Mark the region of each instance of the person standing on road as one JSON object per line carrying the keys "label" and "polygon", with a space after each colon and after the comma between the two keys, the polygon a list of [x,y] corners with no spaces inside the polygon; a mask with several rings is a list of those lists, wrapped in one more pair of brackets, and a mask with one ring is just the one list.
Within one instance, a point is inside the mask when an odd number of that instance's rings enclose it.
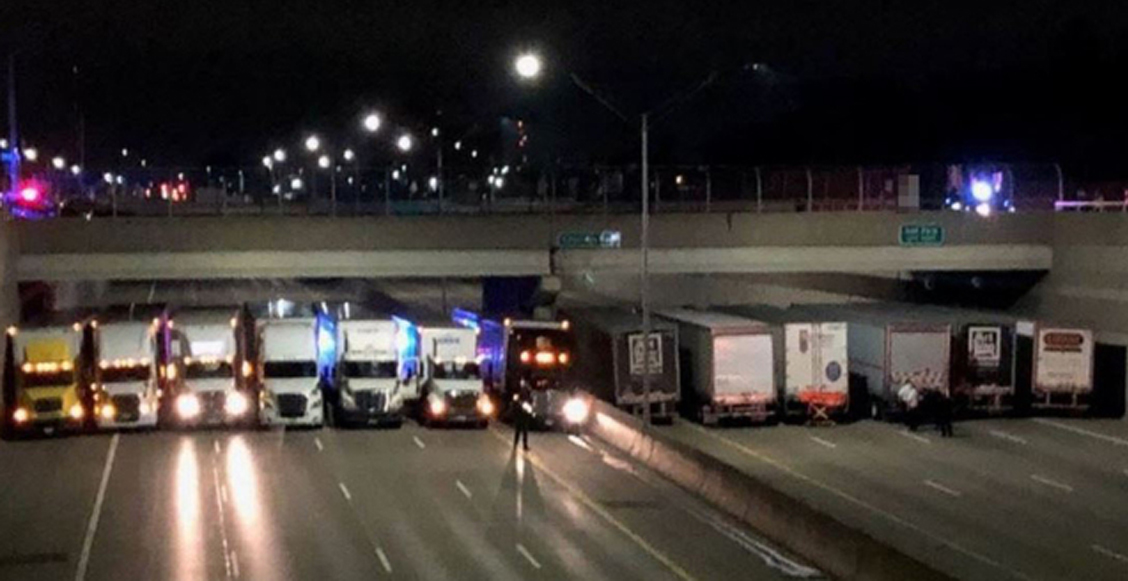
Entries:
{"label": "person standing on road", "polygon": [[897,396],[901,403],[904,410],[906,424],[910,430],[915,432],[920,422],[920,415],[919,411],[920,399],[920,394],[910,380],[904,384],[897,392]]}
{"label": "person standing on road", "polygon": [[942,437],[953,437],[952,417],[953,413],[951,400],[949,396],[938,390],[937,391],[933,412],[935,416],[935,423]]}
{"label": "person standing on road", "polygon": [[523,450],[529,451],[528,438],[529,430],[533,421],[533,417],[532,394],[526,382],[522,380],[518,392],[514,394],[513,402],[515,407],[514,412],[514,442],[513,446],[515,450],[519,442],[523,440]]}

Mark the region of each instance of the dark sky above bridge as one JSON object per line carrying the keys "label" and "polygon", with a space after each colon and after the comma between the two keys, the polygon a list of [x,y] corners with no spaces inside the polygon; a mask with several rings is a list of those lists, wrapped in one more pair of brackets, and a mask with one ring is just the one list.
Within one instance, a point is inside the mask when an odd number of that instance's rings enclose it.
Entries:
{"label": "dark sky above bridge", "polygon": [[[569,82],[568,72],[577,73],[631,114],[645,110],[716,69],[722,79],[665,119],[656,129],[656,156],[661,160],[732,162],[872,162],[976,158],[1055,159],[1115,168],[1128,159],[1128,108],[1123,106],[1123,79],[1128,63],[1128,10],[1123,3],[1040,0],[890,2],[873,0],[603,1],[510,2],[229,0],[5,0],[0,6],[0,48],[19,51],[20,115],[25,139],[75,157],[76,107],[85,117],[88,155],[93,163],[127,146],[158,162],[254,163],[269,147],[295,144],[303,132],[316,130],[335,143],[359,143],[358,112],[375,106],[396,124],[421,129],[438,122],[453,134],[493,146],[501,116],[525,118],[537,156],[614,161],[633,156],[638,144],[634,132]],[[509,69],[512,57],[523,48],[541,51],[549,74],[534,89],[517,84]],[[753,61],[769,64],[769,73],[738,72]]]}

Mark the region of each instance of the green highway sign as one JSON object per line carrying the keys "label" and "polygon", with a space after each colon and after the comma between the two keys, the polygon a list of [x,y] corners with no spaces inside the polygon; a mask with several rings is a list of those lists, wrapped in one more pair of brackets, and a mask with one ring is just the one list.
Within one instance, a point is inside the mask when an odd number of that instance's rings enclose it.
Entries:
{"label": "green highway sign", "polygon": [[905,246],[940,246],[944,244],[945,240],[945,235],[943,227],[935,224],[922,225],[918,224],[902,224],[900,228],[900,245]]}
{"label": "green highway sign", "polygon": [[614,230],[605,230],[601,232],[567,232],[561,233],[558,237],[558,246],[563,249],[584,249],[617,248],[621,246],[621,232]]}

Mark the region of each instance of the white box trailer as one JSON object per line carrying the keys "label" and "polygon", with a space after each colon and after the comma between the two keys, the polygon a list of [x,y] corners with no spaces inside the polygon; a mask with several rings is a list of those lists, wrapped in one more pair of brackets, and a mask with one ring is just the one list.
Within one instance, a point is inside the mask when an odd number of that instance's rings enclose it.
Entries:
{"label": "white box trailer", "polygon": [[1093,332],[1088,329],[1039,323],[1032,326],[1032,333],[1034,341],[1031,408],[1040,409],[1062,409],[1085,410],[1090,404],[1094,381],[1094,364],[1095,340]]}
{"label": "white box trailer", "polygon": [[823,420],[846,413],[849,407],[848,326],[846,322],[829,320],[796,311],[761,305],[723,308],[727,312],[770,323],[774,326],[776,337],[777,384],[782,386],[782,409],[786,415]]}
{"label": "white box trailer", "polygon": [[791,307],[800,313],[846,322],[850,372],[865,379],[866,391],[870,399],[870,412],[873,417],[881,417],[899,410],[896,394],[900,386],[910,382],[920,391],[937,390],[949,395],[952,335],[951,324],[921,319],[913,314],[913,307],[870,303],[853,303],[841,305],[800,305]]}
{"label": "white box trailer", "polygon": [[422,360],[421,389],[423,407],[421,415],[425,422],[433,424],[474,424],[486,428],[498,405],[485,394],[484,384],[477,355],[477,330],[448,323],[435,324],[417,324],[420,355]]}
{"label": "white box trailer", "polygon": [[681,371],[686,392],[686,406],[705,424],[715,424],[724,418],[747,418],[756,421],[765,421],[777,414],[778,400],[775,379],[774,341],[771,329],[766,323],[723,313],[679,309],[658,312],[660,316],[678,324]]}
{"label": "white box trailer", "polygon": [[105,429],[154,427],[158,424],[161,392],[159,368],[161,364],[158,345],[164,331],[163,317],[158,316],[150,321],[134,321],[103,317],[93,327],[95,368],[94,415],[98,428]]}
{"label": "white box trailer", "polygon": [[257,338],[261,392],[260,422],[271,425],[320,427],[323,423],[324,413],[322,389],[318,371],[317,322],[316,318],[296,318],[292,319],[266,319],[257,321]]}
{"label": "white box trailer", "polygon": [[[608,402],[637,416],[643,415],[646,404],[642,382],[645,367],[641,316],[625,310],[608,307],[567,309],[568,320],[572,321],[576,340],[576,360],[574,372],[587,391]],[[652,419],[670,421],[675,417],[681,397],[677,324],[656,316],[652,321],[650,348],[653,355],[650,372],[650,402]]]}

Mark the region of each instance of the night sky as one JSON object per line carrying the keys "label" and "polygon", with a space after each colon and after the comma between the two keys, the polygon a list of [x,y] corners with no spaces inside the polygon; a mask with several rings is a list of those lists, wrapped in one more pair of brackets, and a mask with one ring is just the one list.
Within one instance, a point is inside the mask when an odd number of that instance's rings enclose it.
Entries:
{"label": "night sky", "polygon": [[[421,133],[434,124],[487,150],[495,144],[502,116],[527,120],[535,158],[618,163],[635,155],[638,131],[614,117],[567,79],[573,71],[634,117],[717,70],[720,80],[661,120],[655,131],[655,156],[662,162],[761,163],[880,163],[985,159],[1063,161],[1084,171],[1122,173],[1128,159],[1128,114],[1123,80],[1128,72],[1128,7],[1122,2],[1047,1],[919,2],[800,0],[725,2],[551,2],[323,1],[93,0],[71,2],[6,0],[0,3],[0,51],[19,50],[20,113],[23,137],[46,151],[76,157],[76,110],[85,117],[88,164],[97,164],[126,146],[159,164],[252,164],[273,146],[296,146],[300,134],[315,130],[338,146],[363,144],[357,126],[362,109],[379,108],[392,123]],[[531,88],[516,82],[509,66],[521,49],[535,49],[545,57],[548,75]],[[750,63],[767,63],[767,72],[751,72]]]}

